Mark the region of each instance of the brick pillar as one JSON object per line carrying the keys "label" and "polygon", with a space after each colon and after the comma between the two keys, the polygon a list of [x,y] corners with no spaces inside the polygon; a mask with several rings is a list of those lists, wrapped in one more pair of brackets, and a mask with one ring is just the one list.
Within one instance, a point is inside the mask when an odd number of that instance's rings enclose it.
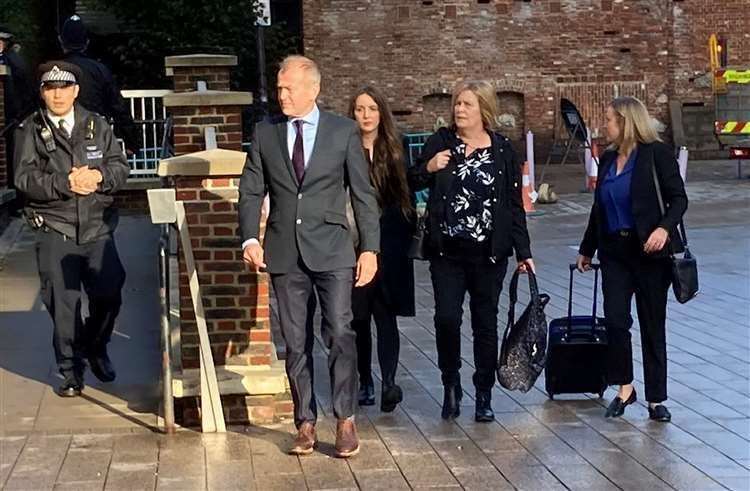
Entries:
{"label": "brick pillar", "polygon": [[[174,140],[176,157],[161,162],[158,174],[173,176],[178,201],[184,202],[202,292],[211,347],[217,368],[226,420],[231,423],[251,422],[256,423],[270,422],[291,415],[291,404],[283,364],[276,359],[276,350],[271,340],[267,274],[253,272],[243,263],[237,216],[238,184],[247,155],[241,151],[241,108],[253,101],[250,93],[210,89],[211,66],[221,73],[228,73],[228,66],[221,64],[210,65],[210,55],[196,55],[196,57],[168,57],[167,63],[176,58],[200,60],[200,77],[209,76],[209,90],[173,93],[164,97],[164,103],[174,120]],[[186,387],[182,406],[184,423],[191,424],[199,406],[191,396],[199,365],[199,342],[184,260],[181,254],[179,272],[181,359]],[[204,132],[207,127],[215,127],[219,149],[205,150]],[[181,69],[194,69],[173,64],[176,90],[183,84]]]}
{"label": "brick pillar", "polygon": [[[0,140],[0,190],[8,187],[8,178],[9,174],[8,169],[8,164],[6,156],[6,142],[4,136]],[[10,75],[9,72],[9,68],[5,65],[0,65],[0,130],[4,128],[6,123],[5,118],[4,93],[5,77]]]}
{"label": "brick pillar", "polygon": [[165,58],[166,74],[173,78],[175,92],[182,92],[195,90],[197,81],[205,81],[209,90],[230,91],[230,71],[232,67],[237,65],[237,57],[233,55],[222,55],[192,54],[194,55],[170,56]]}

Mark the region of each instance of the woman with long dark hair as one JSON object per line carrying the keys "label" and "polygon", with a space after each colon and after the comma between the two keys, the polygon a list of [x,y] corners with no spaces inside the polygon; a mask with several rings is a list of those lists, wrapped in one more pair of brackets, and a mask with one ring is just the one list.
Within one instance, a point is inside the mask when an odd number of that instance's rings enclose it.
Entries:
{"label": "woman with long dark hair", "polygon": [[381,248],[378,270],[375,280],[366,286],[354,288],[352,296],[352,306],[354,317],[352,325],[356,333],[360,382],[359,405],[375,405],[374,385],[371,370],[372,337],[370,327],[370,321],[373,317],[377,328],[377,349],[382,378],[381,411],[392,412],[403,397],[402,390],[395,382],[400,347],[397,316],[415,316],[413,262],[406,256],[413,227],[414,213],[412,197],[407,184],[405,158],[402,140],[396,129],[387,101],[380,92],[371,87],[364,87],[355,94],[350,103],[349,114],[358,124],[365,153],[369,163],[369,174],[376,193],[381,212]]}

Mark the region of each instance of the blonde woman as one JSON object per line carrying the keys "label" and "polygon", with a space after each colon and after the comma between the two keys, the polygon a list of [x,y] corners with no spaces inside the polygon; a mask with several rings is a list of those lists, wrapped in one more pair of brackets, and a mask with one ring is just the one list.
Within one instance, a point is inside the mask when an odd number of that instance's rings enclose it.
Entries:
{"label": "blonde woman", "polygon": [[[588,270],[593,256],[597,251],[603,276],[604,312],[608,327],[609,345],[607,377],[610,385],[619,385],[619,390],[606,412],[606,417],[619,417],[637,398],[633,383],[633,367],[630,329],[632,325],[631,299],[635,295],[643,355],[645,391],[650,419],[668,423],[672,415],[662,403],[667,399],[667,360],[665,327],[667,296],[670,283],[670,269],[669,250],[680,252],[682,248],[676,228],[687,208],[688,201],[672,148],[661,142],[651,123],[651,118],[642,102],[632,97],[619,97],[607,109],[606,133],[611,145],[601,158],[598,175],[599,184],[586,231],[579,249],[577,264],[580,271]],[[661,215],[654,176],[655,169],[667,213]]]}
{"label": "blonde woman", "polygon": [[459,83],[454,91],[452,101],[452,123],[450,128],[442,128],[427,140],[422,154],[408,173],[412,190],[430,189],[427,205],[430,269],[435,299],[435,327],[439,366],[444,387],[443,419],[453,419],[459,415],[462,390],[459,377],[462,306],[465,295],[469,292],[474,349],[476,402],[475,421],[488,422],[495,419],[491,406],[491,390],[495,382],[495,372],[498,356],[498,339],[497,324],[498,302],[507,265],[507,258],[515,252],[520,270],[534,269],[521,195],[521,174],[519,164],[508,139],[494,131],[497,102],[494,89],[489,83]]}

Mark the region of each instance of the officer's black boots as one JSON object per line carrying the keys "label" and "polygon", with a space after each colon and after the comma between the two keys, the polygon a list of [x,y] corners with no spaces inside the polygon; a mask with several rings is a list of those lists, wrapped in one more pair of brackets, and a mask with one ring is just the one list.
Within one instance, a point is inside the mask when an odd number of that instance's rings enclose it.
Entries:
{"label": "officer's black boots", "polygon": [[114,381],[116,377],[116,373],[112,364],[107,354],[106,349],[102,349],[101,351],[93,353],[89,353],[88,360],[92,372],[101,382],[110,382]]}

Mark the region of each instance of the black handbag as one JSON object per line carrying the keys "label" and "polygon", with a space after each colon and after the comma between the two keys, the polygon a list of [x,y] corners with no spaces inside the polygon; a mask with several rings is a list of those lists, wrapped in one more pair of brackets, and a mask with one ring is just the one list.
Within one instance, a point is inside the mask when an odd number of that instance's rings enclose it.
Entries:
{"label": "black handbag", "polygon": [[518,296],[517,291],[520,272],[516,271],[511,280],[509,287],[509,299],[508,322],[502,338],[501,352],[499,357],[497,369],[497,379],[505,389],[527,392],[531,389],[544,368],[546,361],[548,328],[544,309],[551,298],[546,294],[539,294],[535,275],[531,271],[527,272],[529,280],[530,302],[517,321],[515,319],[515,306]]}
{"label": "black handbag", "polygon": [[407,254],[408,259],[427,260],[428,235],[427,231],[428,213],[425,209],[424,215],[418,216],[415,229],[411,239],[411,240]]}
{"label": "black handbag", "polygon": [[[672,251],[671,243],[668,244],[670,257],[672,265],[672,287],[675,298],[679,303],[684,304],[698,295],[699,291],[698,271],[696,258],[690,253],[683,220],[680,220],[677,231],[677,240],[681,240],[684,250],[682,257],[675,255]],[[654,164],[652,167],[652,172],[661,214],[665,215],[665,207],[662,195],[661,188]]]}

